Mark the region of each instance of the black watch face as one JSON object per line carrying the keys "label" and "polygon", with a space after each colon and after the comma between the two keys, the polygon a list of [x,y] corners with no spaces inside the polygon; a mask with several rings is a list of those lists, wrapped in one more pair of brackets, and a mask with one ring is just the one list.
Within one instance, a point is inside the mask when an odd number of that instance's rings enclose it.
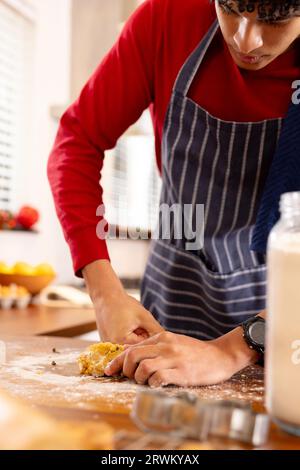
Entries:
{"label": "black watch face", "polygon": [[264,346],[265,342],[265,323],[263,322],[257,322],[253,324],[252,324],[249,329],[249,335],[252,341],[258,345],[260,346]]}

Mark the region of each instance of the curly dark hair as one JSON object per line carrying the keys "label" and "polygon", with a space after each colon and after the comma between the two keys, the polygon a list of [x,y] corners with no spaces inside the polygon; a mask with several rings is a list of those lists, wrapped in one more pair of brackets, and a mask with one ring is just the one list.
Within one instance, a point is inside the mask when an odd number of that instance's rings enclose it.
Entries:
{"label": "curly dark hair", "polygon": [[270,21],[275,21],[279,19],[287,19],[296,16],[300,16],[300,0],[217,0],[220,6],[224,8],[230,10],[231,6],[236,6],[240,13],[247,12],[252,13],[257,9],[258,14],[258,18]]}

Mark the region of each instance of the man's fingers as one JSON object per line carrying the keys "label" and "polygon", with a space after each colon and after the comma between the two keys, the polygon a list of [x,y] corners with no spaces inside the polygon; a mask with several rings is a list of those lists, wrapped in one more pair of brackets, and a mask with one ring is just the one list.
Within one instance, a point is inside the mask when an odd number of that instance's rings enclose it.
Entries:
{"label": "man's fingers", "polygon": [[136,370],[140,363],[146,359],[155,359],[159,355],[159,351],[157,346],[149,346],[139,345],[126,351],[126,354],[123,365],[123,373],[127,378],[133,379],[135,375]]}
{"label": "man's fingers", "polygon": [[118,374],[119,373],[123,370],[123,365],[126,353],[126,350],[121,354],[109,364],[108,365],[105,370],[105,375],[109,376],[113,376]]}
{"label": "man's fingers", "polygon": [[139,344],[148,338],[146,338],[142,335],[137,334],[136,332],[131,332],[133,333],[128,334],[122,342],[121,340],[121,344],[125,343],[127,345],[134,346]]}
{"label": "man's fingers", "polygon": [[162,332],[165,331],[163,327],[159,324],[159,322],[152,317],[143,322],[143,326],[150,336],[153,336]]}
{"label": "man's fingers", "polygon": [[149,378],[148,383],[151,388],[157,388],[166,386],[171,385],[180,386],[184,386],[185,379],[184,378],[177,369],[162,369],[156,372]]}
{"label": "man's fingers", "polygon": [[147,359],[142,361],[138,366],[135,372],[134,378],[137,383],[141,385],[147,384],[152,375],[158,371],[163,369],[167,369],[170,365],[169,361],[160,357],[159,357],[155,359]]}
{"label": "man's fingers", "polygon": [[[129,332],[124,335],[121,340],[120,335],[118,337],[114,338],[110,337],[104,340],[107,341],[122,344],[135,345],[140,343],[152,337],[153,337],[154,333],[152,332],[154,332],[153,328],[151,329],[149,324],[148,324],[143,327],[139,327]],[[157,329],[156,334],[157,334],[161,331]]]}
{"label": "man's fingers", "polygon": [[173,343],[174,341],[174,334],[163,330],[164,331],[160,332],[141,342],[138,346],[145,346],[156,345],[159,343]]}
{"label": "man's fingers", "polygon": [[149,337],[149,333],[143,328],[140,327],[135,330],[134,329],[134,334],[138,336],[139,337],[143,338],[143,340],[147,339]]}
{"label": "man's fingers", "polygon": [[163,332],[149,338],[141,342],[138,341],[138,337],[133,333],[126,338],[126,351],[113,361],[105,371],[105,373],[109,376],[115,375],[123,369],[123,374],[129,378],[133,379],[138,365],[143,359],[152,359],[160,355],[160,351],[157,347],[160,342],[172,342],[173,334],[168,332]]}
{"label": "man's fingers", "polygon": [[105,374],[109,376],[115,375],[122,370],[124,375],[132,380],[134,378],[135,372],[140,362],[145,359],[152,359],[158,356],[159,352],[156,346],[144,346],[138,345],[131,347],[127,348],[123,353],[110,363],[110,364],[105,370]]}

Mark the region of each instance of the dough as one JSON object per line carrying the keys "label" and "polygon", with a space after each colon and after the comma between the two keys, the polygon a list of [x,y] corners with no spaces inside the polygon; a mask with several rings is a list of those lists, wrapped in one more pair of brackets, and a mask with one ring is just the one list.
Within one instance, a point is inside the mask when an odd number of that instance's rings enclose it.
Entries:
{"label": "dough", "polygon": [[114,344],[110,343],[97,343],[99,344],[92,345],[83,353],[79,356],[78,361],[81,375],[87,375],[97,377],[103,377],[105,369],[110,362],[121,354],[124,350],[124,346]]}
{"label": "dough", "polygon": [[0,450],[111,450],[115,447],[113,443],[114,437],[114,431],[110,426],[102,422],[77,421],[72,422],[56,421],[47,415],[16,399],[12,398],[5,393],[0,391]]}

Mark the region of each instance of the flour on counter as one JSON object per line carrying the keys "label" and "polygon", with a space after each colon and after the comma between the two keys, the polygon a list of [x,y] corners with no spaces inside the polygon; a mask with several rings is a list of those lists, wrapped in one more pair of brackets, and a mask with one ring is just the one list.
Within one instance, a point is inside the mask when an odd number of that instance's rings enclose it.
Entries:
{"label": "flour on counter", "polygon": [[[31,398],[37,395],[43,395],[45,402],[53,400],[62,399],[69,403],[76,403],[79,407],[83,407],[90,402],[95,402],[96,398],[101,398],[108,402],[113,399],[116,403],[132,405],[131,404],[138,390],[145,388],[125,379],[99,378],[99,379],[81,376],[79,372],[77,361],[80,351],[63,350],[58,354],[23,356],[11,361],[2,368],[5,370],[6,377],[5,386],[10,388],[12,392],[25,398]],[[55,362],[55,367],[51,364]]]}
{"label": "flour on counter", "polygon": [[[138,392],[150,388],[136,384],[126,379],[98,378],[80,376],[77,361],[80,351],[64,349],[56,353],[28,355],[21,356],[4,365],[0,363],[0,386],[20,397],[37,401],[42,404],[53,406],[69,404],[78,408],[97,409],[97,404],[105,403],[105,407],[120,405],[124,408],[130,409]],[[242,373],[223,384],[207,387],[179,389],[175,387],[163,388],[164,392],[169,395],[173,395],[183,391],[194,394],[203,399],[213,399],[217,400],[228,399],[248,400],[254,402],[262,402],[264,393],[263,378],[263,372],[257,375],[257,369],[249,368],[246,374]],[[5,380],[1,378],[1,372],[4,372]]]}
{"label": "flour on counter", "polygon": [[6,362],[6,346],[5,342],[1,341],[0,342],[0,365],[5,364]]}

